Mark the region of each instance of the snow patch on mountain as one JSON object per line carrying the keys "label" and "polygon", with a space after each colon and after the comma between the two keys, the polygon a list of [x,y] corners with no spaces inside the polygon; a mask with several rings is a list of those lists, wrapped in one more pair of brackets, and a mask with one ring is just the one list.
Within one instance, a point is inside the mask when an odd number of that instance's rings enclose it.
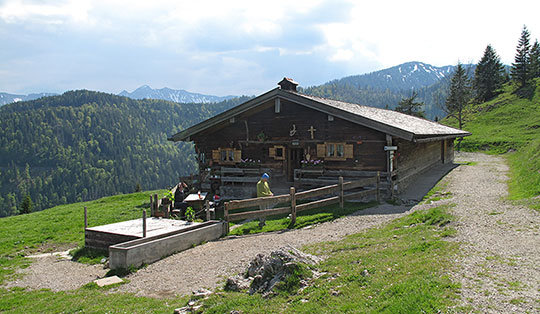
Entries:
{"label": "snow patch on mountain", "polygon": [[51,93],[34,93],[26,95],[11,94],[3,92],[0,92],[0,106],[12,103],[23,101],[28,101],[36,99],[43,97],[52,96],[58,95],[59,94]]}
{"label": "snow patch on mountain", "polygon": [[217,96],[194,93],[184,90],[176,90],[168,88],[154,89],[147,85],[143,85],[132,92],[131,93],[125,90],[118,94],[118,95],[136,99],[159,99],[182,103],[207,103],[220,102],[229,99],[234,98],[234,96]]}

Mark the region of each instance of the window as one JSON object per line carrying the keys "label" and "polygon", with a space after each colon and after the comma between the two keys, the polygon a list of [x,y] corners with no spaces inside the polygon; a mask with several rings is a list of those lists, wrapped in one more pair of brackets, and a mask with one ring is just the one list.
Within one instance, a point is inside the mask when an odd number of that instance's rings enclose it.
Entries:
{"label": "window", "polygon": [[221,164],[226,164],[237,163],[241,161],[241,150],[239,150],[231,148],[220,148],[212,151],[212,160]]}
{"label": "window", "polygon": [[269,148],[269,157],[274,159],[277,160],[284,160],[285,158],[285,147],[280,145],[276,145],[274,146]]}
{"label": "window", "polygon": [[345,160],[348,158],[353,158],[353,144],[327,142],[323,144],[317,144],[317,157],[326,159],[327,160]]}

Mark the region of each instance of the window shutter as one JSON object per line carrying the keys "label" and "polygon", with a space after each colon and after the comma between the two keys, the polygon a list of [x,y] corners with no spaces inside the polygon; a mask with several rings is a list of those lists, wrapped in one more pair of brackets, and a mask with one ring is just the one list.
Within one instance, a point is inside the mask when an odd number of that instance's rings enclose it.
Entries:
{"label": "window shutter", "polygon": [[326,157],[326,145],[324,144],[317,144],[317,157],[322,158]]}
{"label": "window shutter", "polygon": [[241,158],[242,154],[242,151],[240,150],[234,150],[234,162],[240,162],[242,157]]}
{"label": "window shutter", "polygon": [[353,144],[345,144],[344,147],[344,157],[347,158],[354,158],[353,149]]}
{"label": "window shutter", "polygon": [[220,160],[220,151],[218,150],[212,150],[212,160],[215,162],[219,162]]}
{"label": "window shutter", "polygon": [[274,147],[270,147],[269,150],[269,157],[271,158],[275,158],[276,148]]}

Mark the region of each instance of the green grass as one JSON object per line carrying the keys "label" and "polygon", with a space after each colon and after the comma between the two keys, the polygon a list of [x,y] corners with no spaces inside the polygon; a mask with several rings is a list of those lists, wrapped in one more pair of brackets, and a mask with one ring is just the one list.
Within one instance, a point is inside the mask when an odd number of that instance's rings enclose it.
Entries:
{"label": "green grass", "polygon": [[342,210],[338,204],[330,206],[303,211],[297,214],[296,223],[293,225],[290,224],[290,220],[287,215],[271,216],[267,218],[265,226],[259,228],[259,221],[256,220],[242,224],[230,232],[231,235],[240,235],[277,231],[288,229],[299,229],[311,225],[333,220],[338,218],[355,212],[363,209],[375,206],[376,202],[365,203],[351,202],[345,202]]}
{"label": "green grass", "polygon": [[64,292],[54,292],[47,290],[33,291],[19,288],[9,289],[0,289],[0,312],[3,313],[173,313],[174,309],[183,306],[187,302],[187,298],[162,299],[158,299],[143,297],[136,297],[130,294],[116,293],[107,293],[107,288],[99,288],[94,284],[90,284],[74,291]]}
{"label": "green grass", "polygon": [[[492,100],[485,103],[474,105],[469,105],[465,112],[465,118],[464,129],[473,134],[463,139],[461,146],[462,150],[471,151],[481,151],[492,154],[501,154],[505,153],[510,167],[509,198],[513,200],[519,200],[530,207],[540,211],[540,150],[540,78],[534,82],[534,92],[527,98],[520,97],[515,85],[511,84],[505,85],[501,94]],[[456,126],[456,121],[447,118],[443,123]]]}
{"label": "green grass", "polygon": [[[465,111],[465,118],[464,129],[472,133],[471,136],[464,138],[461,144],[462,150],[476,151],[480,150],[497,154],[506,152],[511,149],[517,150],[525,146],[532,141],[539,138],[540,129],[540,93],[537,85],[535,94],[531,99],[525,98],[520,98],[515,92],[516,86],[509,84],[505,85],[502,93],[492,100],[485,103],[474,105],[470,105]],[[446,120],[451,124],[456,125],[455,121],[450,119]]]}
{"label": "green grass", "polygon": [[[58,206],[38,212],[23,215],[0,218],[0,284],[4,281],[6,277],[13,274],[15,269],[27,265],[29,261],[24,256],[37,251],[52,251],[77,246],[82,246],[84,242],[84,207],[87,207],[89,227],[128,220],[141,217],[143,209],[149,208],[149,195],[155,193],[162,193],[163,191],[144,192],[107,197],[92,201]],[[91,257],[86,262],[94,262]]]}
{"label": "green grass", "polygon": [[[280,294],[272,298],[266,299],[259,295],[250,296],[245,293],[231,292],[222,292],[212,296],[204,302],[203,309],[205,313],[230,313],[233,309],[245,313],[430,313],[445,312],[456,303],[459,286],[451,282],[446,273],[452,266],[451,258],[455,252],[456,244],[445,240],[453,218],[448,212],[449,204],[424,211],[418,211],[378,228],[371,229],[365,232],[349,236],[341,241],[318,244],[308,247],[308,252],[329,257],[316,267],[327,274],[315,280],[313,284],[300,292],[284,295]],[[364,270],[368,271],[369,275],[362,276]]]}
{"label": "green grass", "polygon": [[422,198],[422,199],[421,203],[426,204],[444,199],[448,199],[452,197],[452,194],[446,190],[447,184],[446,182],[442,181],[438,183]]}

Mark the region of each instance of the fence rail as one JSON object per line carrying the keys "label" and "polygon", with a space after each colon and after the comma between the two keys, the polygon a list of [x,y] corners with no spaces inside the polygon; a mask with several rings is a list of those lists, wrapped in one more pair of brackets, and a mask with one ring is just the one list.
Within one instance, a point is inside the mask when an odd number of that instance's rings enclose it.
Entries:
{"label": "fence rail", "polygon": [[[291,213],[291,224],[296,223],[296,213],[300,211],[321,207],[337,203],[343,208],[345,200],[376,194],[377,201],[380,202],[380,173],[376,172],[375,176],[355,181],[344,182],[343,177],[339,177],[338,183],[330,185],[296,193],[295,187],[291,187],[289,195],[283,195],[230,201],[225,203],[224,214],[224,218],[228,230],[230,221],[264,217],[274,215]],[[233,210],[255,207],[265,207],[275,205],[279,203],[289,203],[289,206],[269,209],[260,209],[237,213],[229,213]],[[312,199],[328,195],[332,196],[298,205],[296,204],[297,200]],[[361,191],[345,194],[345,191],[361,188],[365,188],[371,185],[375,185],[375,189],[365,189]]]}

